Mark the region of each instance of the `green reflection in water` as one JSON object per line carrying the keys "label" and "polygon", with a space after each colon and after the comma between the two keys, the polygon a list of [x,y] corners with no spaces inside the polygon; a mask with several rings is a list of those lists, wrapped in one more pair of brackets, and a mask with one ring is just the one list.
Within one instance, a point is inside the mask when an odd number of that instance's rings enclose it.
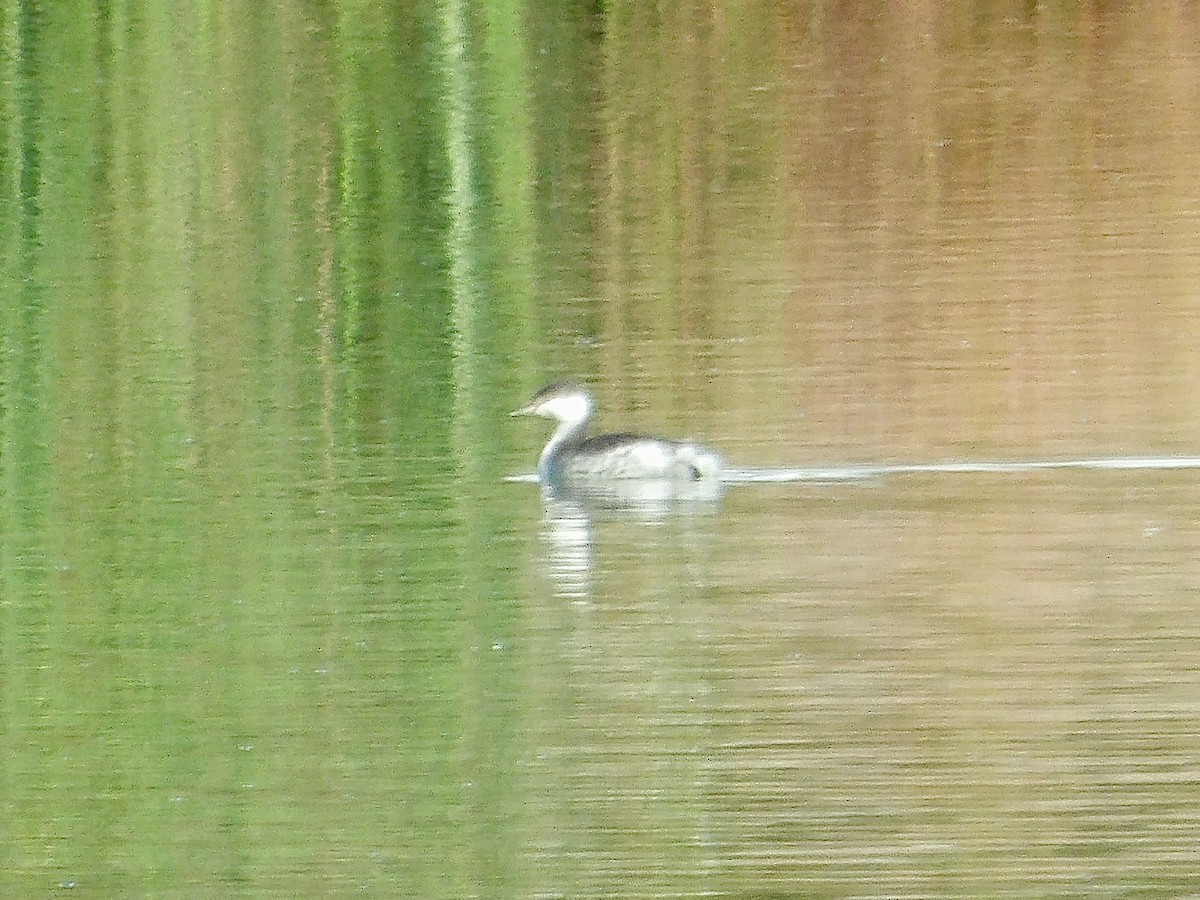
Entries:
{"label": "green reflection in water", "polygon": [[[464,648],[487,639],[505,613],[476,609],[475,596],[493,596],[509,558],[495,539],[500,510],[451,500],[503,470],[474,451],[479,434],[493,429],[496,388],[508,378],[503,336],[529,268],[500,258],[530,244],[525,187],[496,200],[483,178],[453,240],[446,71],[434,12],[342,6],[330,13],[261,5],[225,11],[118,7],[67,20],[65,10],[17,5],[5,33],[5,168],[17,204],[3,204],[2,398],[4,699],[7,772],[2,857],[6,894],[44,893],[61,884],[112,894],[197,889],[330,894],[355,889],[461,894],[467,884],[495,882],[507,837],[482,824],[503,822],[502,791],[479,777],[507,729],[479,706],[480,683],[507,694],[490,665],[463,665]],[[486,247],[493,255],[471,265],[470,285],[450,275]],[[481,233],[506,221],[504,244]],[[495,114],[486,95],[471,116]]]}

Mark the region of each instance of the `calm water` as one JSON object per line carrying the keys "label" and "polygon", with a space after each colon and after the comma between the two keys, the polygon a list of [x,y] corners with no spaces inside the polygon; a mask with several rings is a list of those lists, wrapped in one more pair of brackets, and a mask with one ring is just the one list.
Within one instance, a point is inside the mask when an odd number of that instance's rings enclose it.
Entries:
{"label": "calm water", "polygon": [[[1121,8],[1017,4],[658,6],[480,6],[448,1],[426,5],[116,5],[0,3],[0,743],[0,893],[11,896],[685,897],[1172,896],[1200,893],[1200,391],[1200,15],[1184,4]],[[536,485],[504,480],[532,468],[547,425],[507,417],[541,383],[568,374],[596,386],[603,424],[704,439],[740,467],[802,470],[807,480],[736,484],[686,503],[589,506],[543,500]]]}

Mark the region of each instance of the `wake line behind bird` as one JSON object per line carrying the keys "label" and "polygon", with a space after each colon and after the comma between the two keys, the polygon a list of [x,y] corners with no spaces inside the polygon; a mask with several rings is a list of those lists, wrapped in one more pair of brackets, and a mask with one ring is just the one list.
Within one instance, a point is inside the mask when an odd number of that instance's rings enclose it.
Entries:
{"label": "wake line behind bird", "polygon": [[1104,457],[1050,460],[984,461],[949,461],[932,463],[862,464],[839,466],[760,468],[727,468],[721,474],[724,483],[782,483],[816,481],[847,481],[871,479],[899,475],[928,474],[1014,474],[1054,470],[1136,471],[1200,469],[1200,456],[1180,457]]}

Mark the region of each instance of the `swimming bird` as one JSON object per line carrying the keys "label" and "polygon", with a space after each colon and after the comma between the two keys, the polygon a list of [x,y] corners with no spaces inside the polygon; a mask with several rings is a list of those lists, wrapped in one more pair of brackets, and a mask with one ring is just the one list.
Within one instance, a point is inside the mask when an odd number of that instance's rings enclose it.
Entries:
{"label": "swimming bird", "polygon": [[595,400],[588,389],[576,381],[566,379],[553,382],[537,392],[528,404],[515,411],[511,415],[535,415],[556,420],[558,425],[539,457],[537,472],[540,481],[545,485],[558,486],[581,482],[595,485],[611,480],[650,480],[684,483],[720,478],[724,462],[715,451],[693,443],[633,433],[614,433],[585,437],[595,410]]}

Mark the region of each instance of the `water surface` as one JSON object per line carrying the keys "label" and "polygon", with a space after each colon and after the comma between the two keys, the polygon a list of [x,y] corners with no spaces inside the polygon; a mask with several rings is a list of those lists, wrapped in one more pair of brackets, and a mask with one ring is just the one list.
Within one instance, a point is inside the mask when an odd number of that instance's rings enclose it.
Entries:
{"label": "water surface", "polygon": [[[819,4],[482,7],[447,0],[425,8],[273,5],[72,8],[9,2],[0,12],[0,704],[6,777],[0,787],[0,882],[4,894],[453,897],[1182,895],[1200,893],[1200,694],[1198,581],[1200,185],[1198,16],[1183,6],[1079,8],[961,3],[845,9]],[[504,477],[531,469],[546,432],[506,415],[549,379],[572,375],[596,387],[603,428],[652,430],[717,446],[744,478],[689,504],[572,505]]]}

